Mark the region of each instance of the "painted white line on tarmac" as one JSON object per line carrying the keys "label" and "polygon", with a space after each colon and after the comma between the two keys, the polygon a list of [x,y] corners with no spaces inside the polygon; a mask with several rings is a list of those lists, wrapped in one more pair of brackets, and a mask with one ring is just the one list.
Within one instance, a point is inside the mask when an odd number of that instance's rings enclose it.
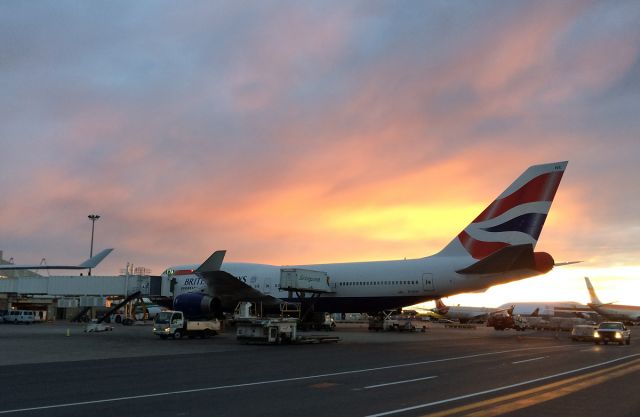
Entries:
{"label": "painted white line on tarmac", "polygon": [[540,357],[529,359],[518,361],[512,362],[512,364],[517,364],[524,363],[528,362],[535,361],[547,358],[547,356],[542,356],[544,357]]}
{"label": "painted white line on tarmac", "polygon": [[419,381],[433,379],[438,377],[436,376],[429,376],[427,377],[419,378],[407,380],[393,382],[375,385],[367,386],[364,387],[364,389],[370,389],[387,386],[407,383]]}
{"label": "painted white line on tarmac", "polygon": [[380,417],[424,408],[470,398],[501,391],[534,383],[546,380],[576,373],[586,370],[617,362],[634,357],[640,356],[640,353],[638,353],[607,361],[572,370],[539,378],[529,380],[518,383],[465,395],[413,406],[369,415],[365,417]]}
{"label": "painted white line on tarmac", "polygon": [[0,410],[0,415],[4,414],[51,409],[89,405],[157,397],[195,393],[206,391],[211,391],[254,386],[298,381],[362,373],[428,364],[467,359],[517,352],[546,349],[565,349],[569,347],[574,347],[571,345],[559,345],[543,347],[523,348],[461,356],[432,360],[401,364],[355,370],[314,375],[254,382],[192,389],[140,395],[109,398],[105,399],[68,403],[54,404],[50,405],[8,410]]}

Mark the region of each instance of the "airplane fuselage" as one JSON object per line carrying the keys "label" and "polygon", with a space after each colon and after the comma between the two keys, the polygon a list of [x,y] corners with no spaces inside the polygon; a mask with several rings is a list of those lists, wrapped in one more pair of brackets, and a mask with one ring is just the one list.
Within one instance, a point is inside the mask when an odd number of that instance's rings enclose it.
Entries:
{"label": "airplane fuselage", "polygon": [[613,304],[607,306],[590,303],[589,306],[590,307],[599,314],[609,320],[617,320],[625,322],[636,322],[640,321],[640,306],[617,305]]}
{"label": "airplane fuselage", "polygon": [[[540,272],[532,270],[511,271],[507,274],[464,275],[454,272],[470,264],[473,260],[466,257],[429,257],[420,259],[347,263],[279,266],[249,263],[224,263],[221,269],[247,285],[264,294],[283,301],[305,303],[313,301],[317,311],[334,312],[351,312],[378,311],[394,309],[460,293],[468,292],[486,288],[490,286],[540,274]],[[330,291],[312,299],[306,293],[302,299],[302,294],[280,288],[281,270],[285,268],[296,268],[325,272],[328,276]],[[197,265],[174,267],[176,281],[174,296],[190,292],[207,292],[207,283],[195,274],[180,274],[179,271],[190,271],[196,269]]]}

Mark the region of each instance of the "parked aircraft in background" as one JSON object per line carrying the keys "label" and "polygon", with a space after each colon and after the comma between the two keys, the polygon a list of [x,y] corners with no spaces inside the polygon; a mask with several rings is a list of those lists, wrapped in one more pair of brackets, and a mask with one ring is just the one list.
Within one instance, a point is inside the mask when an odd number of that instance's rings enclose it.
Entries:
{"label": "parked aircraft in background", "polygon": [[0,270],[32,270],[47,269],[66,270],[89,269],[93,269],[108,255],[114,250],[110,248],[104,250],[81,263],[77,265],[68,265],[60,264],[56,265],[36,264],[0,264]]}
{"label": "parked aircraft in background", "polygon": [[440,299],[436,299],[436,307],[430,310],[450,320],[457,320],[461,323],[465,323],[470,321],[485,320],[490,314],[500,310],[496,308],[461,306],[448,306]]}
{"label": "parked aircraft in background", "polygon": [[599,314],[608,320],[622,321],[627,323],[632,322],[640,322],[640,306],[633,306],[610,303],[602,303],[597,296],[593,287],[588,277],[585,277],[586,285],[590,295],[591,301],[588,305]]}
{"label": "parked aircraft in background", "polygon": [[586,305],[577,302],[567,301],[551,301],[549,302],[509,302],[501,305],[498,308],[506,309],[510,306],[515,305],[514,314],[519,315],[530,315],[536,310],[538,310],[540,316],[549,317],[576,317],[591,318],[596,313]]}
{"label": "parked aircraft in background", "polygon": [[[439,253],[420,259],[291,266],[284,267],[250,263],[223,263],[226,251],[216,251],[201,265],[174,266],[167,269],[163,275],[173,280],[174,308],[191,317],[211,315],[234,310],[239,301],[262,302],[263,308],[278,307],[283,301],[303,303],[303,308],[312,306],[318,312],[376,312],[395,309],[461,293],[479,291],[492,286],[546,273],[554,267],[554,261],[550,254],[534,250],[567,164],[566,161],[533,166],[526,170]],[[282,277],[298,276],[292,281],[283,282]]]}

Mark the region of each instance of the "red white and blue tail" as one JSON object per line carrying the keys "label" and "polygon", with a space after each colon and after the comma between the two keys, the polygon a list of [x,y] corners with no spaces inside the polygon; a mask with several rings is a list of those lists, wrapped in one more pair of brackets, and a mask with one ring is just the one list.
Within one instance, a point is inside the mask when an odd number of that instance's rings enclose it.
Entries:
{"label": "red white and blue tail", "polygon": [[455,239],[440,252],[438,256],[469,256],[478,260],[483,259],[496,252],[510,246],[531,244],[534,249],[538,240],[555,195],[568,162],[564,161],[553,163],[531,166],[521,175],[461,232]]}
{"label": "red white and blue tail", "polygon": [[436,312],[442,315],[446,315],[449,311],[449,307],[445,305],[443,301],[439,298],[438,298],[435,300],[436,304]]}

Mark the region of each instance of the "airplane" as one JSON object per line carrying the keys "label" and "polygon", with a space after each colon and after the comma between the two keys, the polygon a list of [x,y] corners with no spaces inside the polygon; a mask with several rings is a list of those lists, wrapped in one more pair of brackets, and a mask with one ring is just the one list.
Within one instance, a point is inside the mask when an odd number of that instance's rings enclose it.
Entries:
{"label": "airplane", "polygon": [[540,316],[551,317],[574,317],[591,318],[592,315],[595,314],[593,310],[586,305],[577,302],[569,301],[547,301],[533,302],[530,301],[526,302],[506,302],[497,308],[507,308],[512,305],[515,305],[514,314],[527,316],[533,314],[533,312],[537,310]]}
{"label": "airplane", "polygon": [[639,322],[640,320],[640,306],[632,306],[609,303],[602,303],[597,296],[593,287],[588,277],[585,277],[586,285],[590,295],[591,301],[588,305],[590,307],[596,312],[608,320],[616,320],[628,323]]}
{"label": "airplane", "polygon": [[113,251],[113,248],[109,248],[104,250],[81,263],[77,265],[66,265],[62,264],[58,265],[34,264],[0,264],[0,270],[30,270],[47,269],[66,270],[89,269],[93,269],[108,255]]}
{"label": "airplane", "polygon": [[487,318],[492,313],[499,311],[500,309],[496,308],[461,306],[448,306],[439,298],[435,300],[437,306],[430,311],[432,311],[448,319],[457,320],[461,323],[465,323],[472,320],[482,320]]}
{"label": "airplane", "polygon": [[[546,252],[533,252],[568,162],[564,161],[531,166],[527,169],[447,245],[436,255],[415,259],[289,266],[285,267],[252,263],[223,263],[226,250],[216,251],[200,265],[185,265],[170,267],[162,275],[172,283],[174,309],[182,311],[187,317],[222,316],[224,312],[233,312],[239,301],[259,303],[265,308],[277,308],[282,302],[300,302],[303,309],[334,313],[383,312],[461,293],[479,291],[497,285],[547,273],[554,267],[554,259]],[[323,291],[299,291],[300,289],[280,287],[282,274],[292,270],[310,274],[307,282],[325,286]]]}

